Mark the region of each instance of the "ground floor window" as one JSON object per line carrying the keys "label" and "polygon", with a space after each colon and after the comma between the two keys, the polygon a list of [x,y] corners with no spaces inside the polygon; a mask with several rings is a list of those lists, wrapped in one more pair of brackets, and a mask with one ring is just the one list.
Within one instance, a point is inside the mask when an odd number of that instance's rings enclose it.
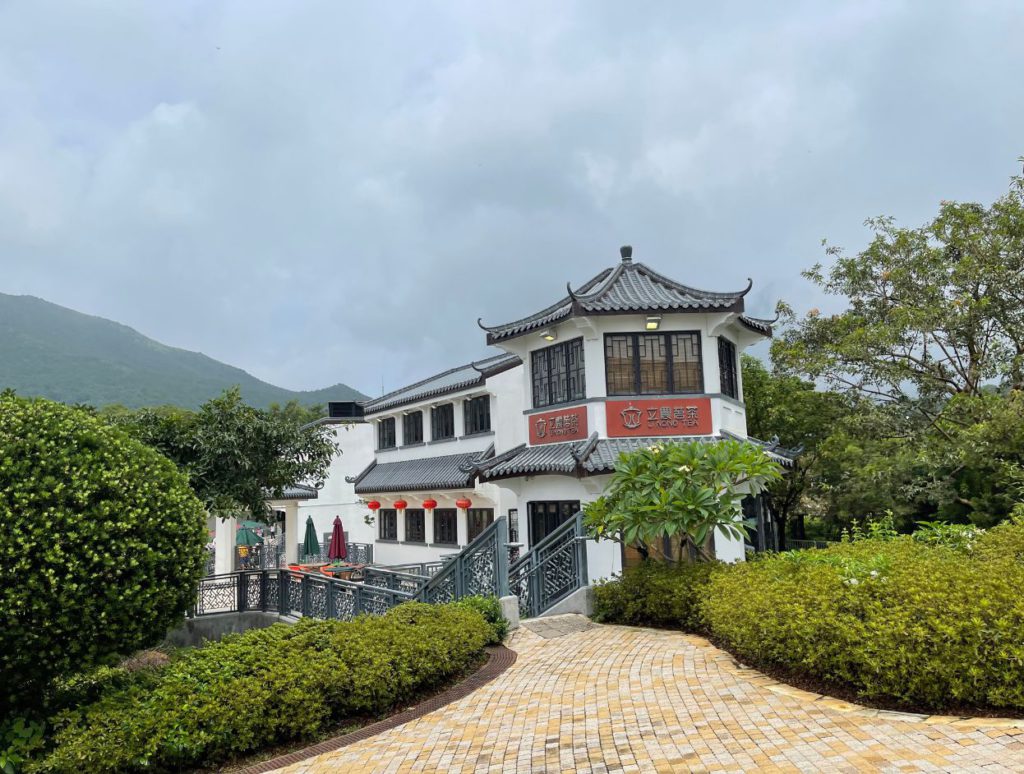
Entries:
{"label": "ground floor window", "polygon": [[394,509],[379,509],[378,516],[379,540],[397,540],[397,511]]}
{"label": "ground floor window", "polygon": [[422,509],[405,509],[405,542],[425,543],[425,511]]}
{"label": "ground floor window", "polygon": [[457,510],[439,508],[434,510],[434,543],[446,545],[457,545]]}
{"label": "ground floor window", "polygon": [[468,528],[468,540],[471,542],[494,521],[494,513],[493,509],[483,508],[471,508],[467,510]]}
{"label": "ground floor window", "polygon": [[572,501],[532,501],[528,503],[529,533],[529,544],[534,546],[545,537],[574,516],[580,509],[580,500]]}

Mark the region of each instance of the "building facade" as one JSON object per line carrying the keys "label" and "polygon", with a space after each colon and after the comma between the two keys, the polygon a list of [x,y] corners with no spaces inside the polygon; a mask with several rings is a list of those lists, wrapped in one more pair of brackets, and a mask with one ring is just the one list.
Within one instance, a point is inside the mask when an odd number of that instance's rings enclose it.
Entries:
{"label": "building facade", "polygon": [[[604,491],[619,453],[673,439],[714,441],[748,436],[739,355],[744,349],[772,335],[771,321],[747,316],[743,302],[753,283],[733,292],[707,292],[677,282],[632,259],[632,248],[622,247],[619,260],[548,307],[501,325],[480,324],[495,355],[439,374],[354,407],[351,427],[338,435],[343,451],[316,503],[299,504],[297,517],[315,513],[324,525],[346,506],[345,526],[354,540],[373,541],[375,563],[387,565],[432,562],[461,549],[498,516],[507,516],[513,541],[528,549]],[[587,541],[590,578],[607,577],[623,569],[624,551],[617,543]],[[720,560],[743,560],[744,543],[718,533],[713,547]],[[792,462],[768,444],[765,449],[785,465]]]}

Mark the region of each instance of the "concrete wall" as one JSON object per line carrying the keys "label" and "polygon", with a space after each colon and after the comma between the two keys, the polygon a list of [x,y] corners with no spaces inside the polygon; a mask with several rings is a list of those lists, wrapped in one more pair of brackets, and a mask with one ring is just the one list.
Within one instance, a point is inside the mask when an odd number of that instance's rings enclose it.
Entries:
{"label": "concrete wall", "polygon": [[168,632],[165,641],[174,647],[198,647],[209,641],[218,641],[227,634],[238,633],[257,628],[265,628],[276,623],[292,623],[293,619],[286,619],[274,614],[258,612],[237,613],[233,612],[186,619],[177,627]]}

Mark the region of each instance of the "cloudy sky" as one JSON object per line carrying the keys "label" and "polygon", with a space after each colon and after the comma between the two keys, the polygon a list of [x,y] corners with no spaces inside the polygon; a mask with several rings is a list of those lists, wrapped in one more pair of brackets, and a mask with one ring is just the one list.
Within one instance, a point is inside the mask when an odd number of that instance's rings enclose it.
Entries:
{"label": "cloudy sky", "polygon": [[167,2],[0,0],[0,292],[30,294],[130,325],[163,343],[204,352],[282,386],[305,390],[343,381],[372,395],[487,352],[475,318],[496,323],[534,311],[618,260],[618,245],[633,243],[637,259],[689,284],[725,290],[756,280],[747,311],[768,314],[781,296],[800,309],[820,304],[798,272],[822,257],[822,238],[855,251],[866,242],[865,217],[890,213],[909,226],[925,222],[942,198],[990,201],[1004,191],[1024,151],[1024,6],[1019,2],[787,2],[783,3],[463,2]]}

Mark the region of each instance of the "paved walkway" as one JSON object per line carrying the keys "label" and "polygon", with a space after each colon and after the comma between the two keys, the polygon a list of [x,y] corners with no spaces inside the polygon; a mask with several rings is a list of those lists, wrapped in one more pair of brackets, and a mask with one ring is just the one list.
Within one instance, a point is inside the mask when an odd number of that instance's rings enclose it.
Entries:
{"label": "paved walkway", "polygon": [[332,772],[550,772],[803,771],[807,772],[1024,771],[1024,725],[993,722],[980,726],[946,719],[857,711],[851,706],[784,687],[757,673],[737,668],[729,657],[697,637],[653,630],[594,625],[579,616],[564,616],[538,627],[518,630],[508,645],[518,652],[518,660],[508,671],[466,698],[378,736],[280,770],[295,774]]}

